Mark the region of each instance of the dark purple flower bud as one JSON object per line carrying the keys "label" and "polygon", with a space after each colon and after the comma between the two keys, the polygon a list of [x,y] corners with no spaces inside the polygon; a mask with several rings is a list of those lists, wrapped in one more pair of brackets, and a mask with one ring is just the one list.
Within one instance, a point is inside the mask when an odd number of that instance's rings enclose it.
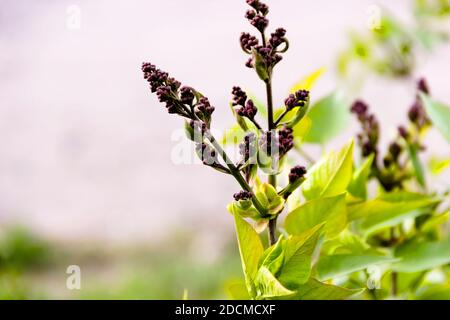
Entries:
{"label": "dark purple flower bud", "polygon": [[406,128],[402,126],[399,126],[398,128],[398,132],[400,136],[406,140],[407,140],[409,136],[408,132]]}
{"label": "dark purple flower bud", "polygon": [[284,37],[286,32],[285,29],[281,28],[278,28],[275,32],[271,34],[271,36],[269,40],[269,42],[273,48],[277,48],[280,45],[285,42]]}
{"label": "dark purple flower bud", "polygon": [[257,109],[252,100],[248,100],[246,104],[240,108],[236,110],[237,114],[243,117],[248,117],[246,118],[252,119],[254,118],[257,112]]}
{"label": "dark purple flower bud", "polygon": [[247,2],[246,0],[247,4],[256,10],[258,9],[259,5],[259,0],[247,0]]}
{"label": "dark purple flower bud", "polygon": [[368,110],[368,107],[366,103],[360,100],[358,100],[354,102],[350,110],[351,110],[352,113],[354,113],[359,117],[364,116]]}
{"label": "dark purple flower bud", "polygon": [[422,92],[426,94],[429,94],[429,88],[427,84],[425,79],[423,78],[421,78],[418,82],[417,87],[418,91]]}
{"label": "dark purple flower bud", "polygon": [[402,148],[398,143],[394,142],[389,145],[389,152],[392,157],[393,160],[396,162],[402,150]]}
{"label": "dark purple flower bud", "polygon": [[408,112],[408,117],[411,122],[416,123],[417,123],[421,116],[423,112],[422,111],[422,106],[420,102],[421,101],[416,101],[411,107]]}
{"label": "dark purple flower bud", "polygon": [[363,157],[367,157],[371,155],[372,153],[376,152],[376,150],[374,146],[370,141],[367,141],[363,143],[362,148],[362,155]]}
{"label": "dark purple flower bud", "polygon": [[246,15],[245,13],[245,18],[249,19],[247,20],[252,20],[256,15],[256,11],[252,10],[247,10]]}
{"label": "dark purple flower bud", "polygon": [[279,149],[279,151],[280,157],[286,154],[294,145],[294,138],[292,132],[294,131],[290,128],[288,127],[284,127],[278,131]]}
{"label": "dark purple flower bud", "polygon": [[303,166],[295,166],[290,170],[289,177],[289,182],[292,183],[296,182],[296,181],[304,176],[307,172],[306,168]]}
{"label": "dark purple flower bud", "polygon": [[285,100],[285,105],[288,110],[290,110],[296,107],[297,105],[297,100],[294,94],[290,94]]}
{"label": "dark purple flower bud", "polygon": [[300,90],[295,93],[296,94],[290,94],[287,99],[286,97],[285,103],[286,109],[291,110],[296,107],[301,107],[305,106],[308,100],[309,96],[309,91],[305,90]]}
{"label": "dark purple flower bud", "polygon": [[245,103],[247,99],[247,95],[246,94],[240,87],[236,86],[235,85],[232,89],[233,100],[232,103],[233,106],[239,105],[241,106],[245,106]]}
{"label": "dark purple flower bud", "polygon": [[253,68],[253,59],[251,58],[249,58],[245,64],[245,66],[249,68]]}
{"label": "dark purple flower bud", "polygon": [[166,102],[170,100],[171,96],[171,90],[170,86],[161,86],[157,88],[156,93],[158,98],[160,102]]}
{"label": "dark purple flower bud", "polygon": [[193,90],[189,87],[182,87],[180,90],[180,98],[182,103],[185,104],[189,105],[191,106],[193,102],[195,96]]}
{"label": "dark purple flower bud", "polygon": [[250,22],[254,27],[262,33],[263,33],[266,28],[267,27],[269,22],[268,19],[261,15],[256,15]]}
{"label": "dark purple flower bud", "polygon": [[240,43],[242,48],[247,51],[251,51],[253,47],[257,46],[258,44],[258,39],[254,36],[253,36],[248,33],[243,32],[240,37]]}
{"label": "dark purple flower bud", "polygon": [[252,198],[253,196],[252,192],[246,191],[247,190],[243,190],[236,193],[233,196],[233,197],[235,200],[236,201],[244,200],[248,200]]}
{"label": "dark purple flower bud", "polygon": [[258,9],[259,13],[260,11],[264,16],[268,14],[269,10],[268,6],[267,5],[263,3],[259,3]]}
{"label": "dark purple flower bud", "polygon": [[198,117],[204,120],[207,120],[211,115],[214,111],[216,109],[212,106],[211,106],[209,101],[208,98],[204,97],[201,97],[197,105],[195,106],[194,111]]}

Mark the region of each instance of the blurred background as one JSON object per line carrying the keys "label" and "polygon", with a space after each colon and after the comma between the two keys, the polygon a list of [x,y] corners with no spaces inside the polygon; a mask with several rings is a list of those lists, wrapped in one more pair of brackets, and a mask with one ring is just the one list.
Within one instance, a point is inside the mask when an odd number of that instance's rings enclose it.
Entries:
{"label": "blurred background", "polygon": [[[1,0],[0,5],[0,196],[0,298],[181,298],[186,288],[189,298],[226,298],[225,283],[241,276],[232,222],[225,207],[239,187],[228,177],[197,164],[176,163],[174,150],[180,143],[190,145],[179,135],[182,121],[169,115],[150,92],[140,70],[141,61],[150,61],[181,81],[202,91],[216,107],[215,127],[222,131],[234,121],[228,106],[233,84],[249,90],[260,99],[264,99],[264,87],[253,72],[244,66],[246,59],[238,44],[240,32],[253,30],[244,17],[247,6],[244,0],[223,1],[215,0],[54,1]],[[328,0],[304,1],[267,1],[270,8],[270,28],[285,27],[291,46],[274,75],[274,98],[281,104],[293,83],[322,66],[328,70],[313,90],[312,97],[320,97],[337,88],[347,89],[351,97],[363,96],[382,121],[382,140],[386,141],[395,135],[397,125],[405,121],[405,115],[414,97],[414,84],[418,77],[426,76],[435,99],[449,103],[450,46],[448,42],[414,48],[415,64],[407,74],[385,74],[364,69],[364,64],[353,66],[351,74],[342,75],[342,54],[352,48],[352,30],[362,34],[369,32],[368,23],[375,8],[382,8],[406,26],[415,25],[417,11],[412,0],[381,1],[351,0],[334,1]],[[428,137],[427,157],[448,157],[450,150],[442,137],[433,130]],[[79,265],[82,273],[82,290],[67,290],[66,285],[68,265]],[[350,120],[347,130],[327,144],[326,148],[336,148],[355,134],[358,125]],[[448,172],[434,181],[436,188],[444,187],[450,176]],[[308,152],[318,157],[323,149],[307,145]]]}

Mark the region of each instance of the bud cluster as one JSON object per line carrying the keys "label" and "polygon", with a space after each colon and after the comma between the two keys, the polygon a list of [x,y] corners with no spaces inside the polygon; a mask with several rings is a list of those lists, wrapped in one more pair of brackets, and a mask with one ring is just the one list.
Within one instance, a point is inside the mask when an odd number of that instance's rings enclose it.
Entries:
{"label": "bud cluster", "polygon": [[431,123],[431,122],[427,115],[424,107],[419,95],[420,91],[426,94],[429,94],[429,89],[425,79],[421,78],[418,82],[417,87],[418,94],[417,92],[416,98],[413,104],[410,108],[408,112],[408,117],[411,122],[419,131],[421,130]]}
{"label": "bud cluster", "polygon": [[[252,8],[246,12],[245,17],[249,20],[250,24],[256,28],[262,34],[262,44],[260,45],[256,37],[244,32],[240,35],[240,43],[243,50],[248,54],[252,54],[252,57],[246,63],[247,67],[257,69],[259,75],[262,71],[261,68],[266,76],[262,77],[265,82],[270,75],[273,68],[278,62],[282,60],[282,56],[278,53],[284,53],[288,48],[288,40],[285,38],[286,30],[282,28],[278,28],[271,34],[269,39],[267,40],[264,34],[269,22],[266,16],[268,14],[269,10],[267,5],[258,0],[248,0],[247,4]],[[284,47],[280,50],[279,47],[284,43]]]}
{"label": "bud cluster", "polygon": [[259,143],[261,149],[269,156],[273,156],[278,154],[279,158],[283,157],[294,145],[294,141],[293,130],[288,127],[284,127],[278,130],[273,130],[264,132],[260,138]]}
{"label": "bud cluster", "polygon": [[233,197],[235,200],[236,201],[244,200],[248,200],[252,198],[253,196],[252,192],[247,191],[243,190],[241,190],[233,195]]}
{"label": "bud cluster", "polygon": [[285,100],[285,105],[287,110],[291,110],[296,107],[303,107],[307,104],[309,97],[309,91],[307,90],[300,90],[296,92],[294,93],[296,94],[290,94]]}
{"label": "bud cluster", "polygon": [[165,104],[167,111],[172,114],[176,114],[194,120],[202,120],[209,127],[211,115],[214,111],[214,107],[210,105],[208,98],[202,96],[192,88],[186,86],[182,87],[180,82],[170,77],[168,73],[156,68],[156,66],[145,61],[142,65],[141,69],[144,74],[144,78],[150,85],[151,92],[156,93],[159,101]]}
{"label": "bud cluster", "polygon": [[235,106],[239,106],[239,107],[235,109],[237,114],[243,117],[253,120],[257,112],[257,109],[252,100],[250,99],[247,100],[247,96],[245,92],[239,87],[235,86],[232,90],[233,99],[232,100],[232,105]]}
{"label": "bud cluster", "polygon": [[368,157],[372,152],[376,156],[378,152],[377,147],[379,136],[379,124],[374,114],[369,114],[367,104],[362,101],[358,100],[352,106],[350,111],[356,115],[362,127],[362,131],[358,135],[358,143],[361,148],[363,157]]}
{"label": "bud cluster", "polygon": [[304,176],[307,172],[305,167],[299,165],[292,168],[291,169],[289,175],[289,181],[290,183],[294,183],[300,179],[304,177]]}

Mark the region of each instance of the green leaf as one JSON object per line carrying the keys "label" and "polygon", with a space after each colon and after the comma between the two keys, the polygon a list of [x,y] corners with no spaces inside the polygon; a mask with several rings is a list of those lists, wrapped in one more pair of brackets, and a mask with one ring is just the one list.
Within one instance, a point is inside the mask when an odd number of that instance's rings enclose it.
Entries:
{"label": "green leaf", "polygon": [[299,286],[295,287],[296,293],[292,296],[288,297],[291,299],[300,300],[342,300],[363,292],[365,289],[350,289],[344,288],[337,286],[323,283],[315,279],[311,278],[307,283]]}
{"label": "green leaf", "polygon": [[234,215],[236,229],[239,248],[242,266],[246,281],[247,288],[252,298],[256,295],[253,282],[254,283],[258,270],[258,263],[264,251],[263,246],[258,235],[251,225],[239,216],[238,215]]}
{"label": "green leaf", "polygon": [[352,178],[353,164],[353,149],[354,143],[353,140],[345,146],[337,153],[331,152],[309,170],[306,176],[306,180],[302,185],[303,193],[306,199],[315,199],[320,197],[331,196],[345,192]]}
{"label": "green leaf", "polygon": [[423,213],[418,209],[421,209],[436,203],[440,200],[419,194],[401,191],[391,193],[382,195],[375,199],[368,201],[354,204],[349,206],[348,211],[349,220],[361,219],[358,225],[358,230],[366,235],[367,235],[387,227],[395,226],[405,220],[406,218],[415,217]]}
{"label": "green leaf", "polygon": [[252,52],[255,69],[258,75],[261,80],[265,81],[269,79],[269,76],[265,62],[263,58],[260,53],[253,49]]}
{"label": "green leaf", "polygon": [[230,129],[226,130],[226,131],[221,140],[221,143],[225,145],[238,144],[243,140],[246,134],[246,133],[241,127],[239,124],[234,124]]}
{"label": "green leaf", "polygon": [[346,217],[347,213],[345,199],[345,193],[337,196],[311,200],[298,207],[288,214],[285,221],[285,227],[288,233],[294,235],[299,235],[318,225],[325,223],[324,230],[327,236],[332,237],[337,235],[345,228],[347,221]]}
{"label": "green leaf", "polygon": [[226,291],[228,295],[231,299],[238,300],[249,300],[250,298],[249,294],[248,293],[247,288],[244,282],[242,281],[234,281],[227,284],[226,285]]}
{"label": "green leaf", "polygon": [[308,75],[304,78],[299,81],[290,89],[290,93],[294,93],[298,91],[299,90],[306,90],[310,91],[316,82],[326,71],[326,67],[322,67]]}
{"label": "green leaf", "polygon": [[371,154],[365,161],[359,169],[354,172],[352,180],[348,187],[348,191],[354,196],[365,200],[367,197],[367,186],[368,178],[370,174],[373,161],[374,157],[374,154]]}
{"label": "green leaf", "polygon": [[450,109],[449,107],[438,102],[433,101],[429,96],[423,93],[420,93],[420,96],[425,106],[427,114],[431,120],[434,126],[441,132],[448,142],[450,142]]}
{"label": "green leaf", "polygon": [[349,115],[348,110],[348,106],[342,93],[334,92],[321,99],[311,106],[307,115],[311,120],[311,128],[305,137],[305,142],[312,143],[324,144],[338,135],[341,131],[347,127]]}
{"label": "green leaf", "polygon": [[417,272],[431,269],[450,263],[450,238],[437,242],[408,243],[398,248],[395,252],[395,257],[402,259],[397,263],[393,265],[394,270],[402,272]]}
{"label": "green leaf", "polygon": [[396,260],[392,258],[384,255],[376,254],[372,251],[369,250],[361,254],[338,254],[325,256],[321,256],[317,265],[317,272],[320,280],[326,280],[345,275],[357,271],[365,269],[370,266],[382,264],[394,261]]}
{"label": "green leaf", "polygon": [[318,242],[321,231],[324,224],[320,224],[300,235],[296,236],[292,236],[287,239],[285,247],[285,261],[278,278],[281,283],[286,286],[298,284],[303,284],[310,278],[312,257]]}
{"label": "green leaf", "polygon": [[424,233],[433,231],[436,228],[446,223],[449,219],[450,211],[448,211],[441,214],[434,216],[433,216],[427,220],[426,220],[424,224],[420,226],[420,231]]}
{"label": "green leaf", "polygon": [[450,300],[450,283],[446,283],[448,284],[437,284],[426,286],[416,298],[418,300]]}
{"label": "green leaf", "polygon": [[348,206],[348,216],[349,220],[354,220],[374,216],[395,214],[396,213],[400,214],[414,210],[423,207],[427,206],[436,202],[436,199],[429,196],[411,192],[403,191],[394,191],[394,192],[382,194],[376,198],[363,202],[357,202]]}
{"label": "green leaf", "polygon": [[275,298],[292,295],[294,292],[284,287],[267,268],[263,266],[258,271],[257,276],[255,280],[256,292],[257,294],[256,299],[268,299]]}
{"label": "green leaf", "polygon": [[411,161],[413,165],[415,175],[418,183],[423,187],[425,187],[425,175],[423,167],[419,157],[419,149],[417,145],[415,145],[408,143],[408,144],[407,148],[410,156]]}
{"label": "green leaf", "polygon": [[430,170],[433,175],[438,175],[445,171],[446,169],[450,167],[450,158],[446,159],[443,159],[431,158],[428,165]]}
{"label": "green leaf", "polygon": [[260,266],[266,267],[272,274],[277,275],[282,266],[284,262],[284,239],[282,234],[278,240],[276,244],[267,249],[263,256],[263,260]]}

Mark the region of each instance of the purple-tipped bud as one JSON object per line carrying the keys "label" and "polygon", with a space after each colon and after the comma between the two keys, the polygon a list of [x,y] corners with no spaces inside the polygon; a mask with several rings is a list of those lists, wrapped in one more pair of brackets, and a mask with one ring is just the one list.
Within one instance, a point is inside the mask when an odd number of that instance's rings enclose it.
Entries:
{"label": "purple-tipped bud", "polygon": [[411,107],[408,112],[408,117],[411,122],[416,123],[417,123],[420,118],[422,115],[422,106],[420,101],[416,101]]}
{"label": "purple-tipped bud", "polygon": [[402,150],[402,148],[398,143],[394,142],[389,145],[389,152],[392,157],[393,160],[396,162]]}
{"label": "purple-tipped bud", "polygon": [[399,126],[398,128],[398,132],[400,136],[406,140],[409,136],[408,132],[406,128],[402,126]]}
{"label": "purple-tipped bud", "polygon": [[247,20],[252,20],[256,15],[256,11],[252,10],[247,10],[245,16],[245,18],[249,19]]}
{"label": "purple-tipped bud", "polygon": [[296,182],[299,179],[304,177],[304,176],[307,172],[306,168],[303,166],[295,166],[290,170],[289,177],[289,182],[292,183]]}
{"label": "purple-tipped bud", "polygon": [[191,88],[187,87],[182,87],[180,90],[180,98],[182,103],[185,104],[189,105],[191,106],[193,102],[195,96],[193,91]]}
{"label": "purple-tipped bud", "polygon": [[258,11],[264,15],[264,16],[268,14],[269,10],[269,8],[266,4],[262,3],[260,3],[258,7]]}
{"label": "purple-tipped bud", "polygon": [[422,92],[426,94],[429,94],[429,88],[425,79],[423,78],[421,78],[418,82],[417,87],[418,91]]}
{"label": "purple-tipped bud", "polygon": [[246,67],[248,68],[252,68],[254,67],[253,63],[253,59],[251,58],[249,58],[245,64]]}
{"label": "purple-tipped bud", "polygon": [[238,105],[243,106],[245,106],[245,102],[247,101],[247,96],[245,92],[239,87],[238,86],[234,86],[232,89],[232,93],[233,97],[232,104],[234,106]]}
{"label": "purple-tipped bud", "polygon": [[252,25],[263,34],[264,31],[267,27],[269,23],[268,19],[263,16],[264,15],[257,15],[252,19],[250,21],[251,25]]}
{"label": "purple-tipped bud", "polygon": [[355,113],[358,117],[363,116],[365,115],[368,110],[368,107],[366,103],[360,100],[358,100],[354,102],[350,110],[351,110],[352,113]]}
{"label": "purple-tipped bud", "polygon": [[271,36],[269,40],[269,42],[273,48],[277,48],[280,45],[285,42],[284,37],[286,33],[286,30],[282,28],[278,28],[275,32],[271,34]]}
{"label": "purple-tipped bud", "polygon": [[308,100],[309,96],[309,91],[305,90],[300,90],[295,93],[296,94],[290,94],[287,99],[286,97],[285,103],[286,109],[290,110],[296,107],[301,107],[305,106]]}
{"label": "purple-tipped bud", "polygon": [[279,149],[280,157],[286,154],[294,145],[294,138],[292,132],[294,131],[290,128],[288,127],[284,127],[278,131],[279,147]]}
{"label": "purple-tipped bud", "polygon": [[194,110],[197,115],[202,119],[206,117],[207,118],[214,112],[215,108],[212,106],[211,105],[208,98],[204,97],[201,97],[199,101]]}
{"label": "purple-tipped bud", "polygon": [[234,194],[233,197],[235,201],[246,200],[248,200],[252,198],[253,196],[252,192],[246,191],[245,189]]}
{"label": "purple-tipped bud", "polygon": [[258,39],[254,36],[253,36],[248,33],[243,32],[240,37],[240,43],[242,48],[247,51],[251,51],[253,47],[257,46],[258,44]]}
{"label": "purple-tipped bud", "polygon": [[246,118],[252,119],[254,118],[257,112],[257,109],[252,100],[248,100],[246,104],[240,108],[236,110],[237,114],[243,117],[248,117]]}

